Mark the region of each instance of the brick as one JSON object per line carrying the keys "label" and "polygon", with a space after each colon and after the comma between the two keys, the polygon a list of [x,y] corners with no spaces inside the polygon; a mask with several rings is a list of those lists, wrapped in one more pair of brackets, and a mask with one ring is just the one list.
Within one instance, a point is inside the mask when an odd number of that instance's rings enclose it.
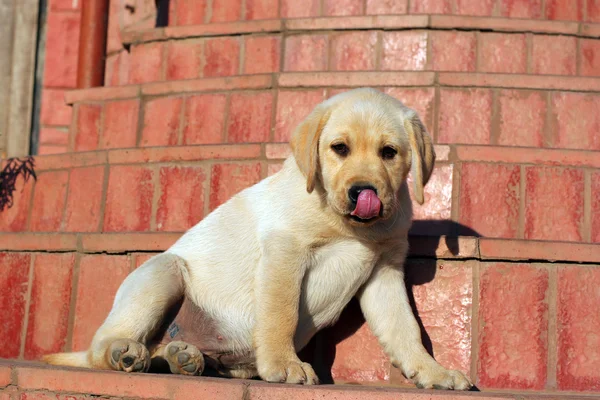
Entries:
{"label": "brick", "polygon": [[179,97],[163,97],[147,101],[144,107],[144,122],[140,146],[172,146],[177,144],[178,140],[182,115],[182,109],[183,99]]}
{"label": "brick", "polygon": [[46,42],[44,69],[44,87],[73,88],[76,86],[78,52],[79,40],[72,40],[79,37],[80,16],[79,13],[65,12],[52,12],[48,14],[46,24]]}
{"label": "brick", "polygon": [[[489,144],[490,140],[490,131],[492,108],[492,95],[490,90],[484,89],[471,89],[465,90],[441,89],[440,94],[439,125],[437,143],[444,143]],[[475,110],[471,113],[465,113],[464,109]]]}
{"label": "brick", "polygon": [[229,76],[238,74],[239,66],[240,47],[239,40],[234,38],[217,38],[205,40],[205,64],[203,68],[203,76],[206,77]]}
{"label": "brick", "polygon": [[78,151],[84,151],[95,150],[98,146],[101,118],[102,107],[100,105],[90,104],[79,104],[75,106],[76,108],[76,117],[75,150]]}
{"label": "brick", "polygon": [[366,0],[366,15],[384,15],[405,14],[407,13],[408,7],[407,0]]}
{"label": "brick", "polygon": [[67,169],[104,164],[107,162],[107,154],[104,152],[73,152],[67,157],[59,155],[57,156],[53,156],[37,157],[36,162],[36,171],[44,171],[62,169]]}
{"label": "brick", "polygon": [[122,4],[120,0],[110,0],[108,6],[108,20],[106,44],[106,54],[110,54],[122,50],[123,46],[121,34],[121,20]]}
{"label": "brick", "polygon": [[279,12],[279,3],[268,0],[246,0],[246,12],[245,19],[250,20],[257,20],[274,19],[278,18]]}
{"label": "brick", "polygon": [[[442,165],[438,164],[434,170],[430,179],[425,188],[425,203],[421,206],[413,201],[413,218],[416,219],[434,220],[451,219],[452,195],[452,187],[453,165]],[[413,189],[412,184],[412,175],[409,179],[409,188],[412,194]]]}
{"label": "brick", "polygon": [[392,71],[365,71],[363,72],[315,72],[311,74],[301,73],[290,73],[282,74],[277,77],[277,83],[280,88],[288,87],[292,88],[301,87],[327,86],[332,87],[343,88],[348,86],[349,82],[352,82],[352,87],[367,86],[433,86],[435,74],[432,72],[411,72],[399,73]]}
{"label": "brick", "polygon": [[474,230],[479,234],[483,236],[513,238],[517,236],[518,228],[520,193],[520,170],[518,166],[513,166],[497,164],[471,163],[463,163],[461,170],[459,206],[459,222]]}
{"label": "brick", "polygon": [[15,180],[15,190],[12,195],[12,203],[9,208],[6,208],[0,212],[2,216],[0,219],[0,232],[14,232],[25,231],[27,228],[28,216],[28,212],[30,209],[31,198],[34,186],[34,179],[30,178],[26,183],[22,175]]}
{"label": "brick", "polygon": [[182,161],[221,160],[232,160],[255,159],[261,159],[262,149],[260,144],[241,144],[237,145],[218,145],[196,146],[178,146],[162,148],[146,148],[114,150],[109,153],[109,164],[115,164],[124,163],[128,164],[156,162]]}
{"label": "brick", "polygon": [[[61,148],[66,148],[68,144],[69,136],[68,132],[64,130],[51,128],[41,128],[39,132],[39,141],[40,145],[50,145],[61,146]],[[38,154],[43,154],[40,153],[38,148]]]}
{"label": "brick", "polygon": [[200,167],[161,167],[159,174],[161,195],[160,196],[157,208],[156,223],[157,230],[162,231],[174,231],[183,232],[190,228],[202,219],[204,212],[205,195],[204,190],[204,183],[207,178],[204,169]]}
{"label": "brick", "polygon": [[216,164],[212,166],[210,188],[211,188],[209,204],[211,212],[213,210],[243,189],[251,186],[260,181],[261,177],[261,167],[260,163],[230,164],[224,163],[222,164]]}
{"label": "brick", "polygon": [[241,19],[241,2],[237,0],[212,0],[212,14],[209,22],[224,22],[237,21]]}
{"label": "brick", "polygon": [[77,249],[77,238],[75,234],[54,233],[50,234],[44,233],[34,233],[23,232],[16,234],[8,233],[0,234],[0,239],[1,249],[15,251],[72,251]]}
{"label": "brick", "polygon": [[600,106],[600,96],[596,95],[577,93],[560,92],[558,93],[552,93],[550,101],[551,124],[550,147],[595,150],[600,150],[600,137],[597,133],[600,126],[600,114],[597,112]]}
{"label": "brick", "polygon": [[127,85],[129,83],[130,59],[130,53],[126,51],[121,51],[117,53],[107,56],[105,67],[105,78],[104,82],[106,87]]}
{"label": "brick", "polygon": [[424,0],[420,1],[410,2],[410,14],[450,14],[452,6],[450,0]]}
{"label": "brick", "polygon": [[281,36],[250,36],[245,39],[244,66],[243,74],[253,74],[278,72],[280,68],[280,60]]}
{"label": "brick", "polygon": [[0,285],[0,317],[2,321],[0,325],[0,333],[3,338],[3,346],[0,346],[0,357],[5,358],[15,358],[19,357],[22,330],[25,313],[27,288],[28,287],[30,263],[31,259],[29,254],[13,253],[0,253]]}
{"label": "brick", "polygon": [[596,243],[600,243],[600,172],[593,172],[591,179],[591,197],[592,201],[591,208],[592,206],[591,225],[591,240]]}
{"label": "brick", "polygon": [[64,95],[65,91],[57,89],[44,88],[42,92],[42,101],[40,117],[40,121],[42,125],[60,125],[65,126],[70,124],[72,113],[72,107],[67,105],[65,102]]}
{"label": "brick", "polygon": [[587,0],[587,5],[585,14],[586,16],[586,21],[591,22],[600,22],[600,0]]}
{"label": "brick", "polygon": [[491,259],[503,259],[530,260],[535,259],[542,260],[588,262],[592,263],[597,262],[600,256],[600,247],[596,244],[590,244],[570,242],[532,241],[479,238],[479,247],[482,258]]}
{"label": "brick", "polygon": [[[104,231],[108,232],[127,231],[146,231],[150,229],[150,223],[152,208],[152,200],[154,191],[153,176],[153,171],[149,168],[138,166],[112,166],[110,171],[104,219]],[[127,197],[122,194],[127,192]]]}
{"label": "brick", "polygon": [[66,10],[72,10],[70,11],[79,10],[80,8],[80,4],[78,1],[68,0],[50,0],[49,3],[49,8],[51,11]]}
{"label": "brick", "polygon": [[460,15],[483,16],[492,16],[495,4],[495,0],[456,0],[456,9],[455,13]]}
{"label": "brick", "polygon": [[320,11],[320,0],[309,0],[305,2],[299,2],[296,0],[281,0],[281,17],[288,18],[315,17],[319,15]]}
{"label": "brick", "polygon": [[40,232],[50,232],[57,231],[60,227],[65,206],[67,184],[68,180],[68,171],[54,171],[52,172],[46,172],[38,174],[38,178],[36,183],[31,213],[30,230]]}
{"label": "brick", "polygon": [[428,36],[427,32],[412,31],[384,32],[383,39],[381,65],[381,69],[386,70],[424,70],[427,62],[427,46]]}
{"label": "brick", "polygon": [[[130,256],[83,255],[80,260],[74,323],[73,330],[72,345],[73,351],[81,351],[88,348],[95,333],[107,316],[112,307],[114,297],[119,287],[130,271],[131,267]],[[92,392],[91,387],[84,392]]]}
{"label": "brick", "polygon": [[152,42],[131,47],[130,60],[130,69],[129,73],[130,83],[135,84],[159,81],[163,79],[163,52],[164,42]]}
{"label": "brick", "polygon": [[540,390],[544,388],[546,380],[546,373],[548,309],[546,295],[548,288],[548,273],[545,269],[527,264],[493,263],[485,266],[481,273],[480,294],[480,329],[479,333],[480,345],[478,368],[478,382],[481,386],[489,388],[533,389]]}
{"label": "brick", "polygon": [[469,375],[471,352],[471,322],[473,289],[472,288],[472,262],[416,259],[409,261],[406,268],[407,286],[413,294],[418,316],[422,323],[432,347],[435,358],[440,364],[447,368],[459,370]]}
{"label": "brick", "polygon": [[303,119],[307,117],[314,108],[320,103],[325,100],[325,90],[315,89],[317,90],[293,91],[280,91],[278,95],[277,102],[276,118],[275,133],[275,142],[288,142],[294,130],[300,123]]}
{"label": "brick", "polygon": [[252,143],[269,141],[271,126],[271,121],[273,102],[273,96],[271,92],[263,92],[254,94],[231,94],[227,131],[228,141],[236,143]]}
{"label": "brick", "polygon": [[581,63],[581,75],[586,76],[600,76],[600,40],[594,39],[580,39]]}
{"label": "brick", "polygon": [[339,16],[362,15],[363,13],[363,4],[364,4],[362,0],[323,0],[323,11],[325,16]]}
{"label": "brick", "polygon": [[375,65],[377,37],[377,32],[352,32],[348,33],[340,33],[333,35],[331,40],[332,52],[332,58],[330,64],[330,69],[341,71],[364,70],[375,70]]}
{"label": "brick", "polygon": [[109,102],[104,105],[104,127],[100,143],[100,148],[114,148],[135,147],[137,139],[137,128],[139,109],[139,100],[121,100],[119,101],[113,101]]}
{"label": "brick", "polygon": [[432,68],[437,71],[475,71],[476,59],[476,38],[474,33],[470,32],[440,31],[433,31],[431,34],[431,42]]}
{"label": "brick", "polygon": [[[4,388],[12,383],[12,368],[8,365],[3,365],[1,366],[0,367],[0,387]],[[10,400],[10,396],[6,396],[6,400]],[[9,393],[3,392],[7,395]]]}
{"label": "brick", "polygon": [[575,37],[540,35],[534,35],[532,42],[532,73],[537,74],[566,75],[576,75],[576,47],[577,40]]}
{"label": "brick", "polygon": [[284,61],[284,71],[320,71],[327,70],[328,37],[325,35],[298,35],[286,37]]}
{"label": "brick", "polygon": [[70,232],[93,232],[98,230],[100,221],[101,205],[103,198],[104,174],[105,166],[95,166],[91,167],[71,169],[69,183],[63,230]]}
{"label": "brick", "polygon": [[149,260],[160,253],[136,253],[131,256],[135,258],[134,259],[135,268],[139,268],[141,266]]}
{"label": "brick", "polygon": [[200,144],[221,143],[223,139],[223,131],[225,114],[225,110],[227,99],[226,95],[218,94],[207,94],[194,96],[187,98],[185,102],[184,115],[183,140],[183,144]]}
{"label": "brick", "polygon": [[66,395],[62,394],[41,392],[21,392],[19,399],[22,400],[91,400],[94,398],[93,396],[73,394]]}
{"label": "brick", "polygon": [[[411,89],[393,87],[395,88],[388,88],[384,90],[385,93],[399,100],[408,107],[416,111],[419,117],[425,125],[429,132],[433,133],[434,104],[435,96],[435,88]],[[440,160],[440,154],[437,154],[436,160]]]}
{"label": "brick", "polygon": [[45,354],[63,351],[67,336],[71,296],[71,286],[75,257],[74,253],[55,254],[41,253],[36,255],[34,262],[33,278],[24,357],[28,359],[37,359]]}
{"label": "brick", "polygon": [[512,18],[537,19],[541,17],[542,13],[542,7],[541,0],[500,0],[500,12],[502,16]]}
{"label": "brick", "polygon": [[197,78],[200,77],[202,49],[202,42],[198,40],[185,40],[183,41],[173,41],[169,43],[166,49],[167,55],[166,80],[180,80]]}
{"label": "brick", "polygon": [[597,289],[600,279],[599,271],[596,266],[591,267],[572,265],[566,265],[558,267],[558,297],[556,302],[557,306],[558,342],[557,357],[557,382],[559,390],[588,391],[598,391],[600,387],[600,375],[595,367],[600,361],[600,354],[597,344],[597,333],[600,328],[600,320],[596,313],[590,312],[600,300],[600,294]]}
{"label": "brick", "polygon": [[500,92],[499,101],[499,109],[500,121],[498,143],[502,145],[513,146],[543,147],[544,125],[546,114],[546,102],[544,96],[539,92],[531,92],[511,90],[504,90]]}
{"label": "brick", "polygon": [[585,0],[571,0],[567,1],[561,0],[546,0],[545,10],[546,8],[546,18],[550,20],[560,20],[583,21],[583,12]]}
{"label": "brick", "polygon": [[205,20],[207,5],[207,0],[170,0],[169,5],[169,26],[198,25],[203,24]]}
{"label": "brick", "polygon": [[504,73],[526,73],[527,69],[527,46],[524,34],[486,33],[482,32],[480,35],[480,55],[479,70],[483,72]]}
{"label": "brick", "polygon": [[[590,77],[585,77],[563,76],[560,80],[553,76],[547,75],[521,75],[474,73],[470,74],[443,72],[438,74],[437,78],[440,85],[449,86],[463,86],[514,88],[516,87],[524,89],[545,89],[575,91],[590,92],[594,92],[600,90],[600,80]],[[278,82],[286,81],[292,79],[280,77]],[[418,74],[423,77],[429,75],[426,73]]]}
{"label": "brick", "polygon": [[276,163],[274,164],[268,164],[267,171],[267,175],[270,176],[275,174],[280,171],[283,167],[283,163]]}
{"label": "brick", "polygon": [[[526,173],[525,224],[525,239],[531,239],[569,241],[582,241],[584,179],[582,170],[545,167],[527,167]],[[559,192],[555,189],[559,187]]]}
{"label": "brick", "polygon": [[67,153],[68,151],[68,146],[66,145],[57,145],[40,143],[38,148],[38,152],[37,155],[50,155]]}

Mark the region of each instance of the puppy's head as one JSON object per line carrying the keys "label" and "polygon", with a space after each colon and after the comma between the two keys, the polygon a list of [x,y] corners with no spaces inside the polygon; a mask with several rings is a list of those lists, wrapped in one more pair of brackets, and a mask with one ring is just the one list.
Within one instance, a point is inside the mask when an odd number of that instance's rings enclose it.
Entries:
{"label": "puppy's head", "polygon": [[339,94],[318,105],[312,112],[296,129],[292,137],[291,145],[296,162],[307,179],[307,192],[312,192],[318,184],[324,190],[328,204],[336,213],[343,216],[353,225],[370,225],[381,219],[388,219],[398,211],[401,189],[409,171],[412,171],[415,198],[420,205],[424,200],[423,189],[430,177],[435,161],[435,154],[430,137],[416,113],[392,97],[373,89],[363,88]]}

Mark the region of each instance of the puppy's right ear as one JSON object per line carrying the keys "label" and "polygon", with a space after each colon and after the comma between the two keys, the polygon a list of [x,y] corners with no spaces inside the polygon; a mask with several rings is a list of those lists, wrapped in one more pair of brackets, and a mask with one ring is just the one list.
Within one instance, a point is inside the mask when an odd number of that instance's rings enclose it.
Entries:
{"label": "puppy's right ear", "polygon": [[310,193],[314,190],[318,177],[319,161],[318,151],[320,135],[331,113],[331,109],[329,102],[325,101],[317,106],[297,127],[293,133],[291,140],[291,148],[298,167],[305,176],[307,180],[307,192]]}

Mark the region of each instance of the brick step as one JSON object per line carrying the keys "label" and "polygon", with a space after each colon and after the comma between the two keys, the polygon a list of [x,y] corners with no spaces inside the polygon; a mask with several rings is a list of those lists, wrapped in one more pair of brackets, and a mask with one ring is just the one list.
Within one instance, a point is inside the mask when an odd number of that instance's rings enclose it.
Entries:
{"label": "brick step", "polygon": [[[3,212],[0,221],[0,232],[82,232],[86,233],[115,232],[183,232],[236,193],[280,169],[282,161],[289,153],[289,145],[282,143],[207,145],[116,149],[36,157],[37,181],[18,182],[13,207]],[[414,205],[415,219],[424,221],[414,225],[413,233],[432,235],[463,235],[520,239],[600,243],[600,204],[596,200],[600,195],[600,159],[597,152],[590,151],[514,148],[495,146],[437,145],[437,165],[426,189],[426,203],[422,206]],[[121,196],[125,187],[129,196]]]}
{"label": "brick step", "polygon": [[[297,385],[268,384],[256,381],[156,375],[130,374],[112,372],[69,369],[46,368],[36,364],[4,362],[0,365],[0,388],[0,397],[8,399],[19,398],[25,400],[31,399],[38,400],[56,399],[63,400],[87,400],[101,396],[106,396],[112,399],[127,399],[131,398],[165,400],[182,400],[204,398],[209,399],[254,400],[284,399],[295,400],[310,400],[325,398],[341,400],[371,399],[376,400],[494,400],[539,400],[556,398],[552,394],[540,393],[471,392],[467,393],[348,385],[322,385],[314,387],[305,387]],[[598,399],[600,396],[589,396],[581,397],[576,394],[561,393],[561,399]]]}

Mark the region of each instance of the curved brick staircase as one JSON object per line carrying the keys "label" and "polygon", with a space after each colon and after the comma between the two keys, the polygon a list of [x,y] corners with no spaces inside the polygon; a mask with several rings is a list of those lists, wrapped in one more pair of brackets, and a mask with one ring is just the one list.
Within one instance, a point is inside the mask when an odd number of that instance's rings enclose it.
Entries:
{"label": "curved brick staircase", "polygon": [[154,1],[133,1],[133,12],[116,0],[111,5],[105,88],[67,91],[66,100],[74,110],[62,154],[36,156],[37,181],[19,182],[13,208],[0,214],[0,238],[1,358],[32,360],[55,350],[83,350],[110,308],[115,291],[127,273],[175,241],[181,233],[236,192],[277,171],[289,150],[286,142],[292,129],[319,101],[348,88],[374,85],[418,110],[436,142],[437,166],[426,192],[427,204],[416,208],[407,280],[427,345],[441,364],[467,372],[484,393],[458,394],[415,391],[389,362],[352,302],[336,326],[318,334],[301,356],[312,362],[326,382],[362,384],[305,388],[206,378],[185,378],[55,369],[25,362],[5,361],[0,369],[0,399],[86,398],[92,396],[165,399],[196,398],[276,399],[283,398],[391,399],[526,398],[600,398],[600,291],[600,3],[593,0],[440,0],[436,1],[330,0],[170,1],[169,27],[154,28]]}

